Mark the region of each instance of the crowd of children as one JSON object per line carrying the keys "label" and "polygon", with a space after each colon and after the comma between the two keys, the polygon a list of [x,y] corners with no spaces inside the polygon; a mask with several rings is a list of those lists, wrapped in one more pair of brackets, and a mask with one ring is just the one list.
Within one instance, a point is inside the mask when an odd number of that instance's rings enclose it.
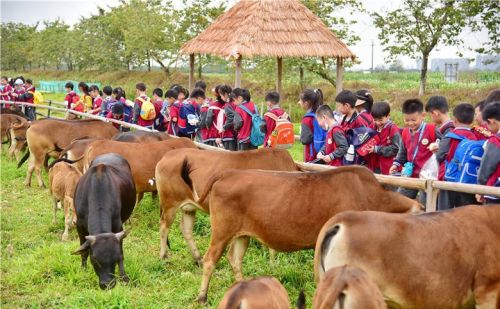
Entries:
{"label": "crowd of children", "polygon": [[[301,122],[300,142],[304,145],[304,161],[334,166],[363,165],[377,173],[418,178],[428,178],[463,183],[477,183],[492,186],[500,186],[500,89],[492,91],[488,97],[474,106],[462,102],[454,107],[450,118],[448,100],[442,96],[432,96],[425,105],[418,99],[410,99],[403,102],[402,109],[404,128],[400,128],[390,119],[391,107],[387,102],[375,102],[369,91],[364,89],[354,92],[345,89],[336,96],[334,108],[323,102],[323,92],[319,89],[306,89],[301,92],[298,102],[305,112]],[[247,89],[235,88],[222,84],[212,89],[211,98],[207,93],[206,82],[198,81],[191,93],[179,84],[172,85],[165,93],[159,88],[153,89],[151,98],[147,94],[147,86],[143,83],[137,83],[134,101],[128,100],[123,89],[106,86],[101,90],[95,85],[89,86],[82,82],[78,84],[79,96],[73,89],[73,83],[67,83],[65,101],[68,109],[85,112],[166,132],[172,135],[194,139],[209,145],[233,151],[256,149],[260,146],[267,147],[290,148],[294,142],[294,130],[289,116],[280,106],[280,95],[273,91],[266,94],[267,112],[261,114]],[[35,90],[32,81],[19,78],[10,83],[6,77],[1,78],[1,100],[32,102]],[[438,210],[446,209],[483,201],[487,203],[500,202],[496,197],[478,197],[468,194],[441,190],[438,201]],[[425,193],[417,190],[399,188],[399,192],[411,198],[425,199]],[[27,116],[34,120],[34,109],[26,109]],[[115,123],[116,127],[124,131],[129,129]],[[427,113],[431,123],[424,121]],[[73,118],[74,114],[68,113],[68,118]]]}
{"label": "crowd of children", "polygon": [[[31,79],[27,79],[25,80],[22,76],[15,78],[10,79],[6,76],[2,76],[0,79],[0,99],[2,100],[14,102],[34,103],[38,103],[44,99],[41,96],[40,92],[37,92]],[[36,111],[34,107],[30,106],[27,106],[23,109],[26,116],[29,120],[35,120],[36,116]],[[5,107],[11,107],[10,104],[6,104]],[[12,106],[13,108],[17,106]]]}

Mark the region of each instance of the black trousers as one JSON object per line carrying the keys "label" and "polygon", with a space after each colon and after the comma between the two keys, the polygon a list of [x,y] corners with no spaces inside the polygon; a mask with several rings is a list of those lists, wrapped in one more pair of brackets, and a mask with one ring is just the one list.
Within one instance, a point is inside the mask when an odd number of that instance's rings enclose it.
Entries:
{"label": "black trousers", "polygon": [[236,151],[237,149],[236,142],[237,141],[233,140],[222,141],[224,148],[224,149],[232,151]]}
{"label": "black trousers", "polygon": [[259,148],[253,145],[249,142],[245,143],[238,143],[238,151],[241,151],[252,150]]}
{"label": "black trousers", "polygon": [[438,198],[438,209],[439,211],[443,210],[450,209],[466,205],[477,204],[474,194],[463,193],[459,192],[443,190],[440,190]]}

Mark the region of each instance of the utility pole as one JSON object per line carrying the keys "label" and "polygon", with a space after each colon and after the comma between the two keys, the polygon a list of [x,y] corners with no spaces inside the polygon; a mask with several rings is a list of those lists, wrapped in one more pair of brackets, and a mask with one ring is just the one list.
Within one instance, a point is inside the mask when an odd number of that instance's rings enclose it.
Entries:
{"label": "utility pole", "polygon": [[374,42],[372,39],[372,41],[371,48],[372,46],[371,53],[371,72],[373,75],[374,69]]}

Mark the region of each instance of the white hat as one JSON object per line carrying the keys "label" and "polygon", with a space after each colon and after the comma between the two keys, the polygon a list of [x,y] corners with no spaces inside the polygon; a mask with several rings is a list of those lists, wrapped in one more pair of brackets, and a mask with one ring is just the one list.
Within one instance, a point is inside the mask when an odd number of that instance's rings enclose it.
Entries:
{"label": "white hat", "polygon": [[14,84],[16,85],[20,85],[24,84],[22,80],[20,79],[16,79]]}

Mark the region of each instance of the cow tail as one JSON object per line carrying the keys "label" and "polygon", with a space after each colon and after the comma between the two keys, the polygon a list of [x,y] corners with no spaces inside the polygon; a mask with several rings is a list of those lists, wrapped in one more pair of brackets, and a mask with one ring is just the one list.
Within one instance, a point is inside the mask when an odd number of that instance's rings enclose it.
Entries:
{"label": "cow tail", "polygon": [[65,162],[71,164],[73,164],[83,159],[84,157],[84,155],[81,156],[75,160],[70,160],[66,158],[59,158],[55,160],[50,163],[47,168],[50,170],[56,163],[61,162]]}
{"label": "cow tail", "polygon": [[191,171],[189,163],[187,157],[185,157],[182,164],[181,171],[181,176],[183,180],[193,192],[193,185],[192,180],[190,177],[190,173]]}
{"label": "cow tail", "polygon": [[298,297],[296,304],[297,309],[306,309],[306,299],[305,295],[304,290],[301,290],[301,291]]}
{"label": "cow tail", "polygon": [[29,146],[25,154],[21,159],[17,166],[17,168],[20,168],[29,157],[30,153]]}
{"label": "cow tail", "polygon": [[206,199],[207,197],[210,193],[214,184],[223,177],[222,176],[221,174],[216,174],[211,177],[208,182],[200,196],[197,202],[199,204],[203,203]]}
{"label": "cow tail", "polygon": [[338,233],[340,229],[340,225],[336,223],[333,227],[327,230],[322,241],[319,254],[322,271],[325,272],[324,261],[326,252],[331,241],[334,236]]}

